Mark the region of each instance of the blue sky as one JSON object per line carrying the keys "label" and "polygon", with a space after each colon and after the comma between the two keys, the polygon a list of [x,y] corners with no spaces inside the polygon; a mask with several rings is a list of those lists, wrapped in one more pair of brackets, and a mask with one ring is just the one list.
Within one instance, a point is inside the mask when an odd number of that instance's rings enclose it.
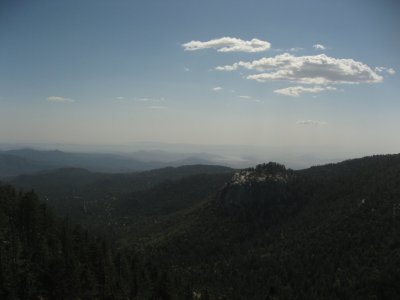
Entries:
{"label": "blue sky", "polygon": [[260,145],[296,149],[313,149],[317,151],[352,151],[357,154],[399,152],[400,144],[397,131],[400,127],[399,51],[400,47],[400,4],[396,1],[355,0],[351,1],[284,1],[184,0],[179,1],[43,0],[39,1],[1,1],[0,6],[0,140],[4,142],[46,142],[96,144],[114,144],[141,141],[200,144]]}

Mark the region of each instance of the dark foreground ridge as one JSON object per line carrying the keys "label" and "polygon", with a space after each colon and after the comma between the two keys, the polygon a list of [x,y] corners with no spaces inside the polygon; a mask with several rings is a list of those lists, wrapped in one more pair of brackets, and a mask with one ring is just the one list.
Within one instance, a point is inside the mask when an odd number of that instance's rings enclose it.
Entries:
{"label": "dark foreground ridge", "polygon": [[[91,217],[89,213],[77,217],[69,212],[70,218],[95,228],[97,237],[56,217],[48,218],[49,210],[40,204],[33,193],[21,194],[6,185],[1,188],[0,232],[1,294],[3,299],[35,299],[39,296],[47,299],[158,299],[399,299],[400,288],[400,154],[368,157],[297,171],[289,170],[280,164],[270,163],[237,172],[230,170],[200,172],[153,181],[110,180],[110,190],[105,180],[101,190],[109,199],[106,210],[100,200],[98,211],[103,218]],[[55,183],[49,184],[35,178],[31,187],[40,186],[39,195],[41,199],[50,193]],[[90,191],[94,183],[89,180],[78,188],[79,192]],[[66,281],[56,279],[66,275]],[[64,201],[74,200],[65,196]]]}

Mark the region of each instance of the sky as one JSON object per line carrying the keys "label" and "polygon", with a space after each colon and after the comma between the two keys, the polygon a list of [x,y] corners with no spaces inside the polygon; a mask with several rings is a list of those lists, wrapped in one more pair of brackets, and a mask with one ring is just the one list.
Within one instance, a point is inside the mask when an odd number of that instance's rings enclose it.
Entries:
{"label": "sky", "polygon": [[2,0],[0,4],[0,142],[16,143],[122,144],[147,141],[151,142],[208,145],[252,145],[297,150],[307,153],[342,152],[358,155],[374,153],[398,153],[400,149],[398,134],[400,127],[400,33],[400,2],[393,0],[335,0],[268,1],[246,0],[157,0],[136,1],[120,0],[63,0],[19,1]]}

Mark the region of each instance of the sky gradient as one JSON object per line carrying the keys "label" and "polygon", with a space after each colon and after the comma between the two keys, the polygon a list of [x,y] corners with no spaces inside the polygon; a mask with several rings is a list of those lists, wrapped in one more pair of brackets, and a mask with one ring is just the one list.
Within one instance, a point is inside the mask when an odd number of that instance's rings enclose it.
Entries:
{"label": "sky gradient", "polygon": [[310,0],[298,1],[237,1],[233,0],[177,1],[44,0],[40,1],[0,1],[0,142],[47,143],[118,144],[143,141],[196,144],[221,144],[252,145],[320,151],[348,151],[361,154],[399,152],[400,107],[399,60],[400,38],[399,1],[345,0],[333,1]]}

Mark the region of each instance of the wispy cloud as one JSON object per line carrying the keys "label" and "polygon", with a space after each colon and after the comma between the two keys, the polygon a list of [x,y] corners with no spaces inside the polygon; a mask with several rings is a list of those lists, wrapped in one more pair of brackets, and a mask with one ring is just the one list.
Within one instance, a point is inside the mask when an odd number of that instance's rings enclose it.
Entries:
{"label": "wispy cloud", "polygon": [[148,106],[149,109],[159,110],[163,110],[168,108],[167,106],[155,105],[151,105],[153,106]]}
{"label": "wispy cloud", "polygon": [[47,101],[55,103],[70,102],[75,102],[75,100],[68,98],[60,96],[49,96],[48,98],[47,96]]}
{"label": "wispy cloud", "polygon": [[215,91],[219,91],[223,89],[222,87],[218,86],[216,87],[215,87],[211,90]]}
{"label": "wispy cloud", "polygon": [[193,51],[205,49],[214,49],[220,52],[247,52],[249,53],[266,51],[266,50],[270,49],[271,45],[269,42],[261,40],[254,38],[252,40],[246,41],[238,38],[228,37],[221,37],[223,38],[213,39],[205,42],[199,41],[194,40],[189,42],[182,45],[185,51]]}
{"label": "wispy cloud", "polygon": [[243,68],[260,72],[260,74],[251,74],[245,78],[255,80],[262,82],[271,81],[287,81],[305,84],[318,84],[322,85],[333,84],[377,83],[383,81],[383,77],[378,74],[367,65],[361,62],[350,59],[338,59],[322,54],[310,56],[294,56],[288,53],[286,53],[273,57],[266,57],[250,62],[241,61],[231,65],[215,67],[218,71],[234,71]]}
{"label": "wispy cloud", "polygon": [[385,72],[389,74],[390,75],[395,75],[396,73],[396,72],[393,68],[381,67],[376,67],[375,70],[376,72],[381,73]]}
{"label": "wispy cloud", "polygon": [[300,120],[296,122],[298,123],[296,124],[301,125],[316,126],[327,125],[327,122],[323,121],[313,120]]}
{"label": "wispy cloud", "polygon": [[115,98],[117,99],[115,100],[123,101],[121,100],[125,100],[125,97],[119,96]]}
{"label": "wispy cloud", "polygon": [[304,50],[304,48],[300,47],[291,47],[293,48],[285,49],[276,48],[278,49],[272,49],[273,51],[280,52],[298,52]]}
{"label": "wispy cloud", "polygon": [[293,47],[288,50],[288,51],[292,52],[296,52],[304,50],[304,48],[300,47]]}
{"label": "wispy cloud", "polygon": [[189,68],[185,67],[184,66],[184,71],[187,72],[191,71],[190,70]]}
{"label": "wispy cloud", "polygon": [[327,47],[321,44],[314,44],[313,47],[315,50],[326,50],[327,48]]}
{"label": "wispy cloud", "polygon": [[226,71],[228,72],[238,70],[240,66],[242,66],[243,63],[246,63],[241,61],[237,63],[235,63],[232,65],[219,66],[215,67],[215,70],[220,71]]}
{"label": "wispy cloud", "polygon": [[165,98],[163,97],[159,98],[145,97],[139,97],[135,98],[136,101],[143,102],[165,102]]}
{"label": "wispy cloud", "polygon": [[259,103],[263,102],[262,101],[251,96],[247,95],[239,95],[238,98],[245,100],[254,102]]}
{"label": "wispy cloud", "polygon": [[274,90],[274,94],[275,93],[286,96],[297,97],[301,95],[303,93],[312,93],[314,94],[319,93],[325,91],[334,91],[338,90],[334,87],[328,86],[325,87],[321,86],[307,87],[299,86],[295,86],[293,87],[289,87],[281,89]]}

